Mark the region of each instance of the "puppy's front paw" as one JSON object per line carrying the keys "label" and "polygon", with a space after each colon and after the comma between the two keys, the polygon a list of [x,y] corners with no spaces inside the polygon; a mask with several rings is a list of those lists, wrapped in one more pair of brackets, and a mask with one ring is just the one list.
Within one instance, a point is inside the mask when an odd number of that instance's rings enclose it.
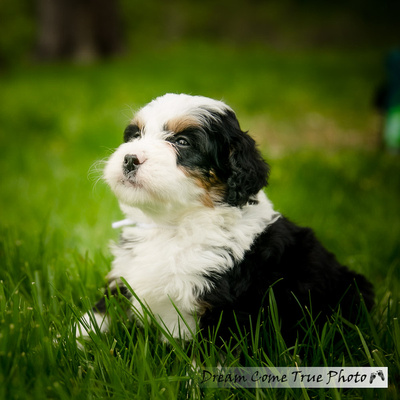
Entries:
{"label": "puppy's front paw", "polygon": [[91,332],[105,332],[108,327],[108,319],[105,314],[101,314],[95,311],[85,313],[80,319],[76,327],[76,335],[77,343],[78,347],[82,349],[83,347],[80,339],[85,339],[89,338]]}

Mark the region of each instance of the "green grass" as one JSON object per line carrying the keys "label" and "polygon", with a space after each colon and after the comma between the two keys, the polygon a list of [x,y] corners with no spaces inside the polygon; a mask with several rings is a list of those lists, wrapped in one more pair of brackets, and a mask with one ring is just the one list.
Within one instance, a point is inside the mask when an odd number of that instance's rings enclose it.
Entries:
{"label": "green grass", "polygon": [[[9,71],[0,77],[0,211],[0,399],[77,399],[113,397],[117,399],[250,398],[331,398],[394,399],[399,397],[400,367],[400,329],[399,322],[400,264],[399,158],[372,149],[376,127],[369,100],[381,78],[380,51],[353,53],[328,52],[288,54],[260,48],[240,49],[208,47],[198,42],[156,53],[141,53],[128,60],[118,60],[92,66],[56,65],[30,65]],[[221,355],[214,346],[203,346],[200,340],[184,345],[173,340],[168,345],[157,340],[163,328],[146,322],[143,327],[127,322],[126,311],[116,299],[110,299],[109,311],[115,323],[109,335],[95,335],[80,351],[74,337],[74,327],[80,315],[99,299],[111,258],[107,244],[119,234],[110,229],[110,223],[121,217],[116,200],[101,181],[97,160],[105,158],[120,142],[124,126],[134,110],[156,96],[169,91],[201,94],[224,99],[236,109],[244,129],[250,129],[260,142],[262,150],[272,166],[272,174],[267,193],[278,209],[299,224],[312,226],[325,245],[336,254],[341,262],[366,275],[376,285],[377,305],[366,325],[342,335],[344,324],[337,316],[319,333],[310,325],[306,342],[288,350],[282,341],[273,341],[258,331],[249,333],[240,344],[248,366],[292,366],[295,362],[310,366],[361,365],[388,366],[391,386],[388,390],[234,390],[200,390],[189,372],[192,360],[215,367]],[[225,365],[237,365],[237,353],[228,345],[225,349]],[[300,348],[307,348],[307,358],[299,359]]]}

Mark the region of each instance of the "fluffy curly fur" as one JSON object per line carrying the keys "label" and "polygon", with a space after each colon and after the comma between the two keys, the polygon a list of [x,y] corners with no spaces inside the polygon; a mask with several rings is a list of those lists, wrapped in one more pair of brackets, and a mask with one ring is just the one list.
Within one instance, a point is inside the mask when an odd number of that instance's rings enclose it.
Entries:
{"label": "fluffy curly fur", "polygon": [[[312,305],[312,313],[322,321],[340,306],[344,317],[356,322],[362,296],[368,310],[373,306],[373,292],[371,284],[362,276],[339,264],[333,255],[326,250],[315,237],[311,229],[299,227],[275,211],[263,191],[268,182],[269,168],[262,158],[252,138],[241,130],[233,110],[222,102],[198,96],[168,94],[156,99],[140,110],[124,132],[124,142],[108,160],[104,173],[105,179],[117,197],[128,221],[122,232],[120,243],[113,247],[114,259],[105,297],[120,290],[140,313],[141,304],[121,283],[121,276],[127,281],[137,296],[175,337],[190,338],[199,326],[205,334],[220,322],[219,335],[226,340],[237,327],[249,328],[251,321],[256,321],[261,308],[268,308],[268,289],[273,287],[285,338],[296,337],[296,325],[303,315],[303,307]],[[95,320],[105,330],[108,325],[103,297],[94,309]],[[85,335],[93,327],[87,313],[76,333]],[[177,307],[187,324],[181,322]]]}

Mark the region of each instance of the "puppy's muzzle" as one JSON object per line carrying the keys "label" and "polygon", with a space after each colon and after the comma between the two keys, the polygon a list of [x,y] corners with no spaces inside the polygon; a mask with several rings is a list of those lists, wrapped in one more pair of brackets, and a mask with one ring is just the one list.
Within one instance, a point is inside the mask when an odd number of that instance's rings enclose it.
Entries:
{"label": "puppy's muzzle", "polygon": [[136,154],[126,154],[124,158],[123,165],[123,169],[124,173],[126,176],[133,175],[137,170],[142,163],[143,163]]}

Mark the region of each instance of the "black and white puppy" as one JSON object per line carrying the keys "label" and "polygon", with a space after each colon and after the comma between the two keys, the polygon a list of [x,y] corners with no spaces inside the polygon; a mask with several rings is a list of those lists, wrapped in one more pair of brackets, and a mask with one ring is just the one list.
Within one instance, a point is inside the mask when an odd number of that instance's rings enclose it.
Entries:
{"label": "black and white puppy", "polygon": [[[355,322],[362,296],[368,310],[373,306],[373,292],[371,284],[362,276],[350,271],[336,261],[335,257],[322,246],[310,229],[298,227],[274,210],[263,190],[267,183],[269,170],[251,137],[241,129],[232,109],[222,102],[199,96],[167,94],[156,99],[140,110],[125,131],[123,144],[112,154],[105,167],[104,178],[117,197],[126,217],[120,243],[113,248],[114,260],[108,278],[110,284],[105,296],[118,290],[130,299],[136,309],[141,310],[140,304],[122,284],[121,277],[127,281],[137,296],[152,312],[173,336],[188,339],[198,326],[204,332],[218,324],[223,313],[219,332],[226,340],[237,325],[247,327],[251,321],[256,321],[261,307],[268,308],[268,289],[273,287],[284,335],[293,336],[297,323],[303,316],[302,306],[311,306],[313,314],[323,321],[340,305],[344,318]],[[94,307],[94,315],[101,330],[106,330],[109,322],[105,314],[105,297]],[[91,318],[86,314],[77,329],[77,335],[85,335],[93,327]]]}

